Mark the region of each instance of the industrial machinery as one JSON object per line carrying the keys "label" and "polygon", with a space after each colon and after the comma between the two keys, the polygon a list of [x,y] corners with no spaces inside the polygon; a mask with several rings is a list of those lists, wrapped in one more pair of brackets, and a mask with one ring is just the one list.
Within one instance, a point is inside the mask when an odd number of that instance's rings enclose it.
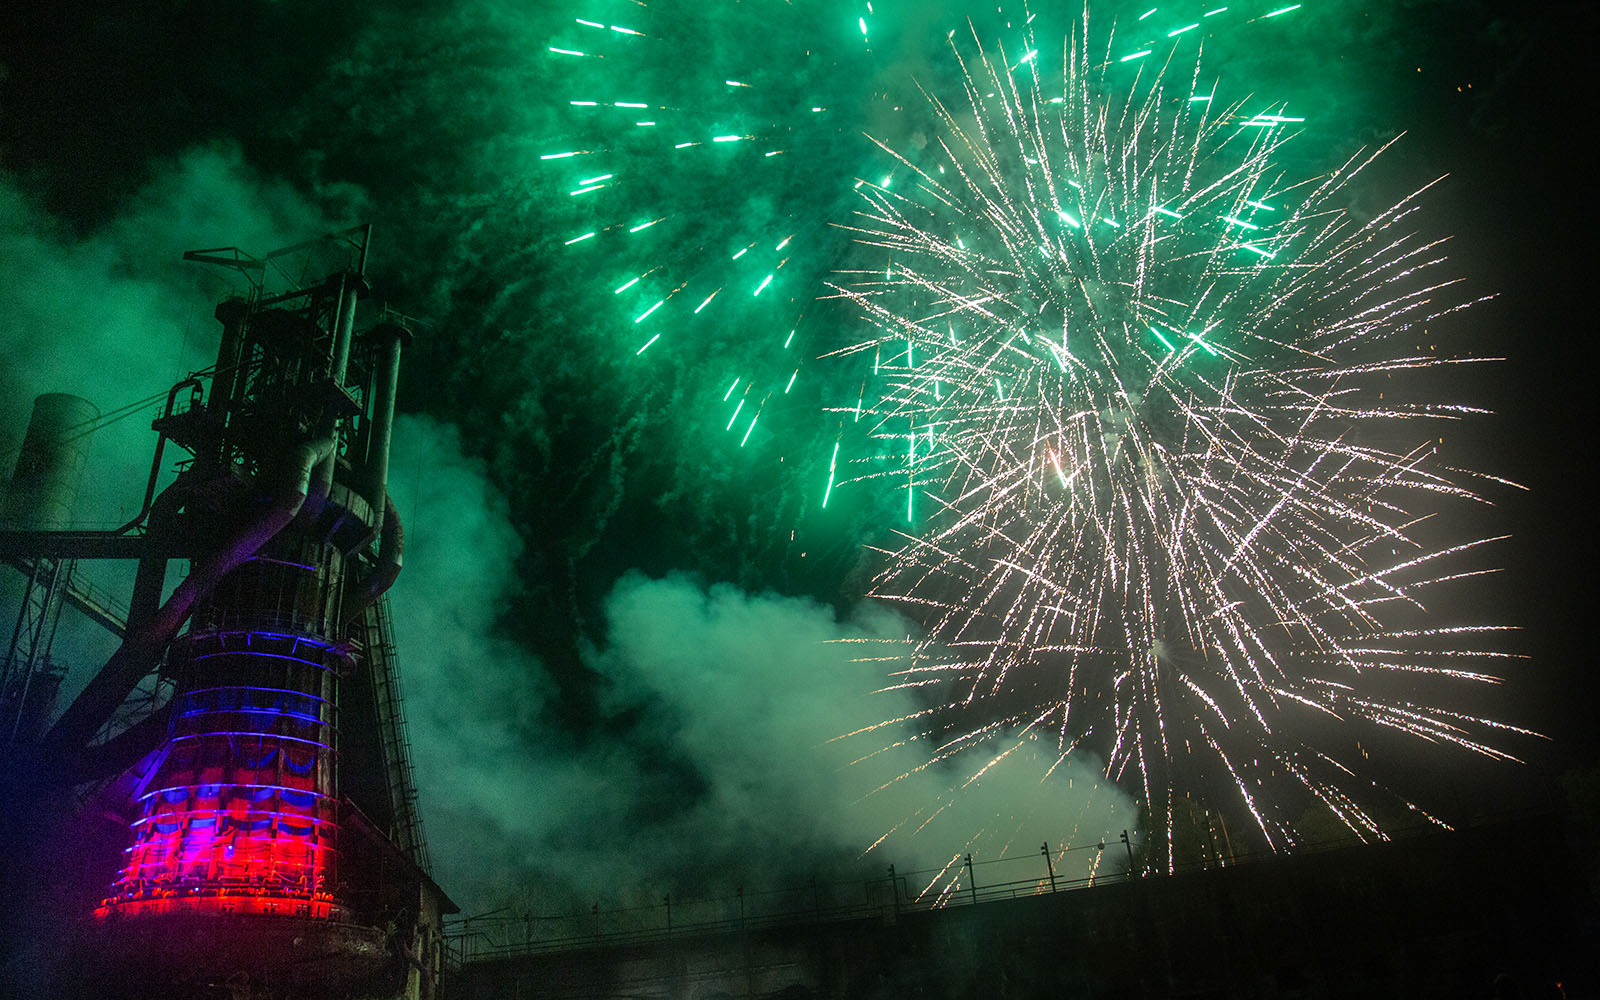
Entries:
{"label": "industrial machinery", "polygon": [[[403,538],[399,515],[387,495],[388,455],[401,356],[412,335],[404,322],[358,323],[370,229],[362,227],[255,258],[235,248],[189,252],[185,258],[247,277],[248,294],[217,305],[221,334],[216,364],[173,385],[153,426],[158,435],[142,511],[117,531],[71,531],[67,511],[95,410],[74,397],[41,397],[0,521],[0,556],[28,576],[0,695],[7,723],[12,803],[28,794],[16,777],[28,775],[35,796],[73,788],[88,798],[82,822],[114,816],[123,849],[80,929],[69,978],[98,995],[304,997],[428,997],[437,989],[441,917],[454,906],[432,881],[415,802],[386,596],[401,569]],[[62,672],[47,655],[55,621],[69,604],[120,630],[122,644],[57,718],[48,709]],[[125,621],[71,584],[76,559],[136,559],[137,569]],[[316,279],[275,291],[269,276],[310,272]],[[176,478],[161,491],[169,445],[182,451]],[[187,573],[173,585],[168,569],[187,562]]]}

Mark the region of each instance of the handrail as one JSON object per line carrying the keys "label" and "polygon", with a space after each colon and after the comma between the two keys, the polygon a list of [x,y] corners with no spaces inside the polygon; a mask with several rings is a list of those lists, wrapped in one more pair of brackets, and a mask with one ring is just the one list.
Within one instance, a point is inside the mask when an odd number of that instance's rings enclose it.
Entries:
{"label": "handrail", "polygon": [[[1036,853],[976,861],[976,872],[962,865],[893,874],[860,880],[806,884],[767,891],[694,899],[665,898],[662,902],[601,910],[597,903],[589,912],[536,917],[500,911],[446,921],[446,960],[453,969],[470,962],[648,944],[689,937],[868,919],[891,921],[907,914],[1141,881],[1146,878],[1249,865],[1358,847],[1368,842],[1353,836],[1299,846],[1292,855],[1265,851],[1237,855],[1219,862],[1179,865],[1173,872],[1154,875],[1118,872],[1069,879],[1057,874],[1053,889],[1047,868]],[[1001,864],[1037,866],[1038,871],[1025,878],[971,885],[967,876]],[[1391,830],[1386,840],[1410,840],[1447,831],[1432,823]],[[1067,846],[1066,855],[1113,846],[1102,842]],[[921,876],[931,887],[917,896],[905,888]],[[764,897],[789,897],[768,910],[759,905]],[[696,921],[695,909],[721,912]],[[840,889],[857,898],[839,902]],[[1509,817],[1481,819],[1477,826]],[[931,879],[942,872],[949,878]]]}

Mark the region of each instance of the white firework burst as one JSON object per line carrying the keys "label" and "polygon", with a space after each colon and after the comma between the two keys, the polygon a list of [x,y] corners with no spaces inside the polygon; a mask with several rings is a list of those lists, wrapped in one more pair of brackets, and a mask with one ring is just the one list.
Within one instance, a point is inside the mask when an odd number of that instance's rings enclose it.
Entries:
{"label": "white firework burst", "polygon": [[1433,617],[1427,600],[1447,582],[1487,571],[1477,559],[1493,537],[1442,538],[1428,518],[1478,497],[1485,475],[1447,467],[1436,454],[1441,425],[1480,411],[1466,404],[1409,396],[1405,387],[1482,359],[1435,352],[1429,325],[1470,303],[1444,273],[1441,243],[1412,229],[1423,188],[1365,221],[1341,207],[1348,187],[1383,150],[1363,151],[1313,180],[1286,180],[1275,162],[1301,122],[1284,107],[1222,101],[1196,56],[1115,55],[1113,32],[1093,54],[1086,11],[1052,76],[1030,43],[1018,59],[974,42],[968,58],[951,42],[965,94],[950,102],[924,88],[932,138],[919,155],[878,144],[895,160],[895,183],[858,183],[865,205],[847,226],[878,266],[839,273],[833,290],[857,305],[872,334],[835,354],[871,356],[879,392],[854,411],[878,443],[862,477],[904,488],[909,522],[873,587],[926,625],[893,684],[925,689],[928,707],[919,720],[940,758],[970,752],[996,757],[1023,736],[1053,735],[1062,756],[1087,743],[1107,755],[1109,775],[1137,786],[1171,868],[1179,802],[1200,800],[1251,820],[1272,850],[1296,844],[1296,818],[1319,804],[1362,837],[1384,837],[1385,819],[1366,800],[1373,783],[1317,743],[1330,727],[1383,727],[1500,758],[1495,731],[1527,731],[1447,707],[1452,685],[1494,684],[1500,627]]}

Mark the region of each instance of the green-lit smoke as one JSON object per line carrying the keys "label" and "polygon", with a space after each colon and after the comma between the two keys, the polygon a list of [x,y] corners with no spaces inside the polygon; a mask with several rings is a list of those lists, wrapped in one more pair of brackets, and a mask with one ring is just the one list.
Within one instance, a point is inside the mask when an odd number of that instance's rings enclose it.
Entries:
{"label": "green-lit smoke", "polygon": [[[115,386],[65,384],[33,358],[137,355],[102,367],[154,393],[210,352],[209,293],[187,298],[183,318],[141,268],[197,246],[234,244],[263,251],[329,226],[374,221],[374,281],[393,306],[425,320],[405,368],[402,407],[460,427],[458,440],[429,422],[407,423],[396,490],[418,454],[453,474],[460,500],[416,507],[417,556],[395,595],[439,593],[426,556],[430,530],[444,534],[435,567],[471,599],[407,645],[453,651],[453,663],[425,660],[413,693],[425,801],[442,853],[457,844],[456,864],[501,852],[510,871],[565,870],[580,884],[600,869],[649,865],[617,839],[639,811],[659,838],[707,830],[731,772],[682,742],[657,755],[670,719],[724,725],[717,687],[691,707],[668,669],[627,650],[655,609],[676,615],[699,599],[704,627],[671,641],[689,643],[763,607],[807,637],[837,633],[870,564],[858,544],[904,518],[903,496],[836,489],[822,509],[838,427],[817,413],[860,392],[813,359],[848,333],[840,312],[816,301],[817,277],[848,258],[829,222],[849,220],[853,183],[873,160],[860,132],[912,150],[923,130],[905,116],[916,77],[947,85],[933,52],[969,14],[999,33],[1010,15],[958,4],[844,4],[651,6],[666,33],[630,63],[611,24],[639,29],[637,4],[414,3],[376,8],[255,2],[228,11],[184,3],[153,19],[108,12],[34,27],[49,58],[13,58],[0,98],[0,158],[80,231],[52,234],[50,214],[12,198],[0,282],[8,399],[45,389],[80,391],[106,406],[128,400]],[[1277,46],[1206,34],[1209,55],[1247,88],[1289,101],[1327,141],[1353,147],[1409,122],[1405,109],[1388,107],[1392,81],[1416,76],[1420,21],[1480,41],[1481,5],[1310,5],[1283,17]],[[631,762],[658,756],[672,765],[648,774],[663,795],[584,819],[575,790],[531,824],[523,814],[549,776],[610,789],[609,755]],[[481,712],[516,782],[491,788],[484,772],[449,788],[436,751]],[[802,727],[775,725],[772,736],[747,759],[776,773],[775,788],[818,758],[771,759]],[[784,598],[743,597],[669,577],[675,571]],[[766,674],[774,705],[798,698],[788,674]],[[722,655],[706,685],[742,669],[738,656]],[[805,665],[757,645],[758,666]],[[616,153],[545,161],[543,155],[594,147]],[[58,286],[65,312],[33,306]],[[551,46],[608,54],[604,61],[549,52]],[[805,829],[832,851],[850,837]],[[532,858],[571,850],[582,864]],[[172,330],[205,330],[186,346]]]}

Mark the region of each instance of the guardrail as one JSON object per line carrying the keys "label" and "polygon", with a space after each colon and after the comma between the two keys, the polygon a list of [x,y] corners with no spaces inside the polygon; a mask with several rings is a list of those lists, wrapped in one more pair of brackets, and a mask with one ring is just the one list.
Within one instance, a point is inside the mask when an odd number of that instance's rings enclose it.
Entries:
{"label": "guardrail", "polygon": [[[739,933],[770,928],[865,919],[893,920],[904,914],[1071,891],[1159,876],[1131,874],[1132,844],[1112,842],[1074,845],[978,861],[959,853],[945,868],[898,872],[891,864],[883,876],[823,883],[816,880],[797,886],[705,898],[681,899],[666,895],[658,902],[606,908],[594,903],[587,912],[549,916],[514,912],[508,908],[451,920],[446,932],[446,963],[453,969],[466,963],[522,956],[656,943],[678,937]],[[1264,851],[1178,866],[1173,873],[1240,866],[1285,858],[1282,854]],[[1074,861],[1086,852],[1097,852],[1089,877],[1066,878],[1055,873],[1064,860]],[[1354,836],[1298,847],[1295,854],[1319,853],[1359,846],[1364,842]],[[1442,832],[1439,826],[1427,824],[1390,831],[1390,840]]]}

